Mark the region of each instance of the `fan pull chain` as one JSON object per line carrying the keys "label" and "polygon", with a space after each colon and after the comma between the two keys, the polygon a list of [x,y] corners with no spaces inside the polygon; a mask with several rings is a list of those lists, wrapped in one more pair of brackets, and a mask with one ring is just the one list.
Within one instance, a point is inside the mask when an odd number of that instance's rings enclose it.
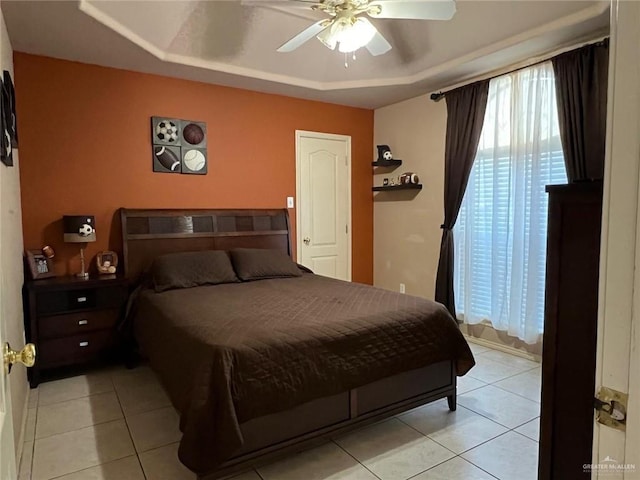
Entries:
{"label": "fan pull chain", "polygon": [[345,55],[345,60],[344,67],[347,68],[348,68],[349,64],[348,66],[348,55],[347,53],[343,54]]}

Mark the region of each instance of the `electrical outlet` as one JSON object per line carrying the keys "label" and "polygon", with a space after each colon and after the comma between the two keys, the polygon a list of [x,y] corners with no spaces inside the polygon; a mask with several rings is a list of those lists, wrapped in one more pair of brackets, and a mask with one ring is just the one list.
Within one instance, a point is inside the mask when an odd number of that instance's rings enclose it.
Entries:
{"label": "electrical outlet", "polygon": [[400,283],[399,291],[404,294],[405,292],[405,285],[404,283]]}
{"label": "electrical outlet", "polygon": [[294,197],[287,197],[287,208],[294,208]]}

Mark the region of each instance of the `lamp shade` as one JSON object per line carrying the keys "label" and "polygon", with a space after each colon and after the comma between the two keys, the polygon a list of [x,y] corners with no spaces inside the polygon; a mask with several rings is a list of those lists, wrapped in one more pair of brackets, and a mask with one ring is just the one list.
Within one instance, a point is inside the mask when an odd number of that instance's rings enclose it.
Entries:
{"label": "lamp shade", "polygon": [[64,240],[65,242],[74,243],[79,243],[92,242],[96,241],[95,226],[95,220],[94,216],[88,215],[63,215]]}

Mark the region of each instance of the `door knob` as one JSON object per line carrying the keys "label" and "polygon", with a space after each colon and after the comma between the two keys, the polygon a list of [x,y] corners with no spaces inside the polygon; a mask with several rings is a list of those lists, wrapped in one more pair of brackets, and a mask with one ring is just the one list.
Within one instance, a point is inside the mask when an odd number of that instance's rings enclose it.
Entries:
{"label": "door knob", "polygon": [[309,237],[305,237],[303,240],[303,241],[305,245],[309,245],[311,240]]}
{"label": "door knob", "polygon": [[27,367],[31,367],[35,364],[36,354],[35,344],[29,343],[24,346],[22,350],[18,351],[12,350],[9,343],[5,343],[3,349],[4,369],[6,374],[10,373],[12,365],[15,363],[21,363]]}

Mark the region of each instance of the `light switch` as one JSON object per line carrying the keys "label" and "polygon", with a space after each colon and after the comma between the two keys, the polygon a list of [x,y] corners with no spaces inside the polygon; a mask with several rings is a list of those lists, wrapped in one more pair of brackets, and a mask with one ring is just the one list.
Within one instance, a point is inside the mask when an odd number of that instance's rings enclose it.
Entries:
{"label": "light switch", "polygon": [[294,208],[294,197],[287,197],[287,208]]}

